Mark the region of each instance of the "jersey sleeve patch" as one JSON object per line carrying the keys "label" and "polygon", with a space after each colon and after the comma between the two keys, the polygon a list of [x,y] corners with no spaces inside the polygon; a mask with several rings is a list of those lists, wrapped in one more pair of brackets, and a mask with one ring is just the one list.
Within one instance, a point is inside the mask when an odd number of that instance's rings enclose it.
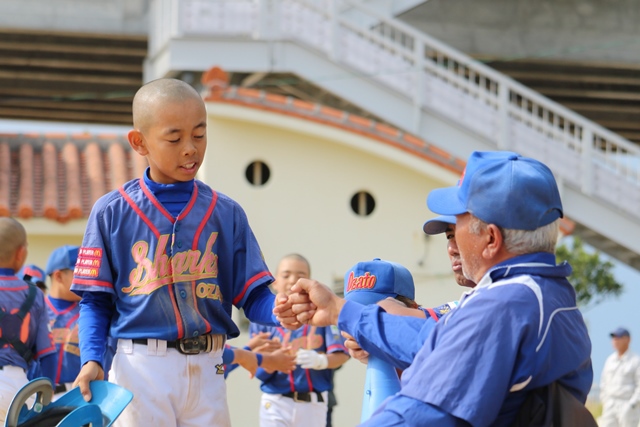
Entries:
{"label": "jersey sleeve patch", "polygon": [[100,248],[83,247],[79,249],[78,257],[74,271],[74,275],[84,277],[94,278],[98,277],[100,268],[102,264],[103,250]]}

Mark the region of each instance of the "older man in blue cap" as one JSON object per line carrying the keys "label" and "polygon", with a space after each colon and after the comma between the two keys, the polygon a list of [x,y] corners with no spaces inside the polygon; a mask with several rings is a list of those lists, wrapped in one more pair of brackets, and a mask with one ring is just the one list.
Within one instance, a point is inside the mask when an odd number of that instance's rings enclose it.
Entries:
{"label": "older man in blue cap", "polygon": [[401,345],[402,341],[419,340],[423,344],[402,376],[402,391],[386,401],[365,426],[505,426],[513,424],[530,391],[558,382],[581,402],[585,401],[593,379],[590,355],[591,343],[581,314],[576,305],[575,291],[566,278],[572,272],[569,264],[556,265],[554,252],[558,234],[558,222],[563,213],[557,185],[551,172],[543,163],[509,152],[473,152],[458,186],[431,191],[427,204],[437,214],[456,216],[456,239],[465,276],[478,285],[462,299],[459,307],[448,314],[428,333],[421,330],[420,319],[387,315],[374,306],[363,306],[351,301],[346,302],[328,292],[325,286],[311,280],[300,280],[293,290],[296,294],[275,310],[285,325],[294,321],[290,313],[297,313],[295,320],[319,325],[334,323],[351,335],[366,349],[369,342],[384,338]]}

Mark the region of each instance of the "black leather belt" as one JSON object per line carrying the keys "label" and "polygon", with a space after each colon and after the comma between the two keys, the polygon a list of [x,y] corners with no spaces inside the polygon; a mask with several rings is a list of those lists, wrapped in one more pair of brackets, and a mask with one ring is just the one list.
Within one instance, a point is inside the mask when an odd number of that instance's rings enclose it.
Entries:
{"label": "black leather belt", "polygon": [[297,402],[313,402],[311,395],[314,394],[317,396],[317,402],[321,403],[325,401],[321,393],[317,391],[313,391],[311,392],[291,392],[282,394],[283,396],[291,398]]}
{"label": "black leather belt", "polygon": [[[220,334],[208,334],[192,338],[186,338],[174,341],[166,341],[167,348],[173,348],[183,354],[189,355],[198,354],[204,352],[218,351],[224,347],[225,340],[225,336]],[[132,339],[133,344],[139,344],[148,345],[148,339]]]}
{"label": "black leather belt", "polygon": [[63,393],[67,392],[67,388],[66,384],[62,383],[64,384],[59,384],[55,386],[54,394]]}

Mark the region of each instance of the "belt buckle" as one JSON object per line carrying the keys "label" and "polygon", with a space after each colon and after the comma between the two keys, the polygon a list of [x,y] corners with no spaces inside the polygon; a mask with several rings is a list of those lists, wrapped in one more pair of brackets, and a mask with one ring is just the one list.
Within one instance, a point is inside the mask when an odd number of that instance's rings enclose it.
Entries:
{"label": "belt buckle", "polygon": [[199,354],[201,351],[200,341],[198,338],[192,339],[188,338],[184,339],[178,341],[179,345],[178,344],[178,349],[180,353],[188,355],[192,355]]}

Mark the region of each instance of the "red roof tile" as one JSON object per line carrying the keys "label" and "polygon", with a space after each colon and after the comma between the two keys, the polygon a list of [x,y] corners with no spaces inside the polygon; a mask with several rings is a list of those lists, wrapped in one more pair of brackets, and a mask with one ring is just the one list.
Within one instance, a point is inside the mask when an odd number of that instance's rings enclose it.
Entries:
{"label": "red roof tile", "polygon": [[140,176],[146,167],[146,159],[132,151],[125,137],[118,135],[99,135],[35,134],[0,134],[0,216],[14,216],[22,218],[43,217],[60,222],[88,217],[92,206],[98,198],[136,176]]}

